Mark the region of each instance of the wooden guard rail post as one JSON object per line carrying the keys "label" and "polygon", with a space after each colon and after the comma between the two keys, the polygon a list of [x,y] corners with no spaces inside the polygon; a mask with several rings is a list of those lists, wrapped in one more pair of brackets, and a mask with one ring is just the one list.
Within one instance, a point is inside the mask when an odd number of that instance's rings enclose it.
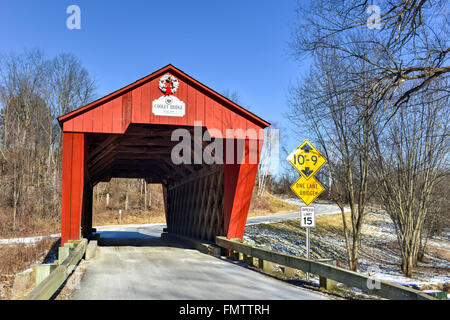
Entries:
{"label": "wooden guard rail post", "polygon": [[286,254],[276,252],[265,249],[253,247],[239,242],[235,240],[229,240],[219,235],[216,239],[216,244],[223,248],[236,251],[248,256],[256,258],[263,261],[269,261],[287,267],[318,275],[325,278],[334,280],[338,282],[343,283],[349,286],[358,288],[370,294],[374,294],[388,299],[401,300],[437,300],[433,297],[414,289],[380,280],[376,280],[380,283],[379,289],[369,289],[367,285],[369,281],[373,281],[373,279],[365,275],[355,272],[347,270],[331,265]]}
{"label": "wooden guard rail post", "polygon": [[24,300],[49,300],[66,280],[72,272],[84,255],[87,247],[88,242],[87,239],[82,239],[76,247],[64,261],[46,278],[38,285],[32,291],[32,292],[25,297]]}

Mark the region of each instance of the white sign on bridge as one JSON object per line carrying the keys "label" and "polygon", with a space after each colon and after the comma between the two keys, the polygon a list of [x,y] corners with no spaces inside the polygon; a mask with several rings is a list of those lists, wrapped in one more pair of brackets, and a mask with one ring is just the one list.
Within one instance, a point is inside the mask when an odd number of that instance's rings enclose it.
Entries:
{"label": "white sign on bridge", "polygon": [[152,106],[153,114],[157,116],[162,116],[181,117],[185,116],[185,103],[174,96],[170,95],[165,95],[167,96],[163,96],[156,100],[154,100]]}

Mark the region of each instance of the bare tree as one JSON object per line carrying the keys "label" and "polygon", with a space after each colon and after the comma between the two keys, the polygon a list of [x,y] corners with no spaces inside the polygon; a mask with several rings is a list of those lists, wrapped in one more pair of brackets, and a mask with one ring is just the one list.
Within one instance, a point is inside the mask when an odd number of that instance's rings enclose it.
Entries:
{"label": "bare tree", "polygon": [[440,179],[436,183],[431,195],[432,200],[429,202],[432,204],[425,219],[421,233],[421,241],[417,260],[423,262],[425,257],[429,241],[433,238],[441,235],[446,229],[450,228],[450,203],[448,200],[448,190],[450,190],[450,168],[447,167],[442,169],[438,175]]}
{"label": "bare tree", "polygon": [[241,97],[237,91],[232,91],[228,89],[227,89],[222,92],[222,94],[223,96],[237,104],[240,104],[241,102]]}
{"label": "bare tree", "polygon": [[[369,167],[371,147],[371,140],[378,113],[373,110],[370,99],[365,90],[366,85],[367,64],[349,63],[328,51],[323,51],[315,56],[315,63],[308,78],[291,91],[290,98],[291,111],[288,118],[298,127],[308,128],[314,139],[318,141],[327,158],[333,154],[333,161],[328,162],[328,168],[332,183],[332,197],[341,210],[349,266],[350,270],[357,270],[360,235],[366,211],[365,211],[370,195],[368,191],[369,185]],[[350,208],[350,223],[346,219],[345,208],[348,204]]]}
{"label": "bare tree", "polygon": [[402,270],[407,276],[411,276],[418,259],[421,247],[425,223],[436,204],[432,196],[436,186],[445,171],[446,162],[449,152],[449,128],[448,99],[436,99],[436,93],[432,91],[433,94],[425,94],[411,99],[411,103],[400,107],[387,126],[387,130],[376,135],[374,141],[376,146],[373,167],[381,186],[378,191],[381,202],[394,223],[402,260]]}
{"label": "bare tree", "polygon": [[[370,65],[374,80],[371,84],[372,99],[380,103],[392,103],[395,112],[403,103],[407,103],[411,96],[425,88],[430,83],[447,75],[450,70],[448,63],[448,56],[450,49],[448,45],[449,23],[447,13],[448,1],[442,0],[433,1],[425,0],[397,0],[381,2],[374,7],[366,0],[340,0],[336,1],[319,0],[306,3],[298,2],[298,23],[294,29],[292,47],[294,56],[300,59],[306,54],[325,49],[334,50],[340,55],[351,60],[355,59],[363,61]],[[358,44],[368,43],[375,49],[371,52],[361,52]],[[403,90],[401,95],[395,95],[403,87],[408,87],[408,90]]]}
{"label": "bare tree", "polygon": [[[49,144],[48,153],[47,175],[51,178],[51,182],[55,189],[53,191],[53,203],[59,203],[60,193],[60,183],[62,156],[62,136],[59,126],[55,121],[56,118],[90,102],[95,98],[95,81],[90,77],[88,72],[77,58],[70,54],[63,53],[49,61],[49,77],[48,81],[49,91],[48,102],[51,108],[52,112],[49,119],[47,129],[52,140]],[[60,211],[59,204],[55,211]]]}
{"label": "bare tree", "polygon": [[16,222],[19,212],[28,211],[29,215],[51,215],[58,218],[60,210],[60,188],[61,132],[56,120],[57,116],[76,108],[92,99],[93,95],[93,83],[86,70],[82,68],[80,62],[72,56],[64,54],[59,56],[52,60],[46,59],[41,50],[31,50],[18,55],[14,54],[3,55],[0,60],[0,183],[0,199],[2,204],[12,208],[12,228],[16,230]]}
{"label": "bare tree", "polygon": [[276,168],[272,168],[278,163],[273,162],[277,159],[272,158],[278,156],[279,138],[280,138],[279,131],[273,123],[270,128],[266,128],[264,131],[264,144],[261,151],[260,157],[260,161],[258,167],[257,181],[258,191],[258,196],[262,196],[266,189],[266,185],[269,178],[273,173]]}
{"label": "bare tree", "polygon": [[159,185],[149,184],[143,179],[128,179],[122,178],[120,179],[113,179],[109,182],[102,182],[96,185],[94,189],[95,193],[99,194],[94,204],[96,211],[104,212],[110,210],[117,210],[122,209],[132,211],[142,211],[151,214],[161,209],[163,205],[162,192]]}
{"label": "bare tree", "polygon": [[245,105],[244,107],[241,95],[236,91],[232,91],[228,89],[225,89],[221,94],[228,99],[237,104],[241,106],[242,106],[248,110],[252,110],[252,106],[250,105]]}
{"label": "bare tree", "polygon": [[0,65],[2,118],[1,145],[0,153],[5,163],[3,176],[3,186],[9,186],[4,195],[9,198],[9,202],[13,210],[13,230],[15,230],[19,205],[29,185],[33,182],[34,168],[33,160],[41,154],[37,153],[42,142],[42,136],[39,130],[40,121],[49,111],[44,101],[45,97],[45,89],[43,85],[47,67],[42,52],[35,50],[29,52],[22,56],[9,55],[3,57]]}
{"label": "bare tree", "polygon": [[[371,159],[377,154],[378,160],[394,160],[382,158],[387,139],[382,135],[388,127],[392,135],[397,134],[395,141],[403,141],[403,136],[411,133],[402,129],[409,128],[404,124],[411,121],[405,108],[421,99],[425,114],[432,115],[428,109],[434,103],[445,103],[449,90],[437,83],[446,83],[450,69],[448,65],[448,36],[447,1],[407,0],[388,1],[374,7],[366,0],[335,1],[318,0],[306,3],[298,2],[298,22],[293,30],[292,53],[299,60],[310,54],[317,59],[310,76],[293,93],[291,119],[308,118],[313,125],[309,126],[324,150],[328,148],[337,159],[329,163],[333,186],[331,195],[341,203],[349,202],[352,211],[353,247],[359,239],[357,235],[364,216],[364,206],[373,191],[395,185],[387,183],[383,177],[390,171],[388,166],[378,167],[378,176],[369,175],[369,168],[378,164]],[[397,187],[407,189],[410,195],[401,199],[397,193],[386,193],[383,202],[393,213],[396,202],[398,207],[410,202],[411,210],[417,213],[415,205],[420,203],[428,213],[430,193],[438,177],[423,168],[425,174],[415,175],[415,182],[425,188],[421,197],[414,193],[420,189],[410,187],[411,181],[399,177],[401,170],[396,169]],[[417,255],[416,243],[420,243],[423,214],[417,219],[408,217],[408,222],[401,222],[409,232],[403,232],[397,219],[399,242],[412,253],[403,252],[403,256],[412,256],[412,261],[404,261],[404,271],[409,274]],[[396,163],[402,163],[407,148],[413,146],[409,143],[400,147],[394,154]],[[412,157],[408,163],[419,166]],[[426,148],[429,143],[421,143],[420,148]],[[347,251],[351,249],[346,235]],[[430,125],[429,131],[438,130]],[[349,253],[349,260],[355,258]],[[355,215],[353,207],[358,208]],[[376,184],[385,181],[381,186]],[[369,189],[373,184],[374,190]]]}

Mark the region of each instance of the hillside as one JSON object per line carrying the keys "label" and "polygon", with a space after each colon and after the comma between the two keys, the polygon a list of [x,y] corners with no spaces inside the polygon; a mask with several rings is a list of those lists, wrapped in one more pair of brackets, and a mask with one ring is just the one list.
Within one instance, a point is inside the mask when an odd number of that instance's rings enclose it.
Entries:
{"label": "hillside", "polygon": [[[450,291],[450,229],[430,241],[428,250],[423,261],[418,263],[412,278],[405,277],[401,272],[400,266],[401,262],[394,228],[388,216],[382,212],[374,210],[368,213],[366,223],[362,231],[359,271],[367,274],[369,267],[377,267],[379,270],[374,277],[384,280],[413,287],[421,290],[436,289]],[[299,219],[295,219],[277,223],[248,226],[244,236],[245,240],[254,242],[258,245],[270,245],[273,250],[299,256],[306,256],[305,244],[306,236],[304,228],[301,228]],[[316,228],[311,229],[311,256],[315,259],[332,258],[337,260],[337,265],[347,269],[347,257],[345,249],[345,241],[342,229],[342,217],[340,213],[330,215],[321,215],[316,218]]]}

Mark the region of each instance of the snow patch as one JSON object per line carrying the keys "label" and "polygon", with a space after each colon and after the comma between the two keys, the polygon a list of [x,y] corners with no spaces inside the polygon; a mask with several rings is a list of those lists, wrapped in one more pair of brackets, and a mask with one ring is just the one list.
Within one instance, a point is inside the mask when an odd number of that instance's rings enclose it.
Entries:
{"label": "snow patch", "polygon": [[52,234],[54,235],[44,236],[29,237],[23,238],[18,238],[4,239],[0,239],[0,245],[19,244],[33,244],[42,241],[43,239],[50,238],[57,238],[61,237],[61,234]]}

